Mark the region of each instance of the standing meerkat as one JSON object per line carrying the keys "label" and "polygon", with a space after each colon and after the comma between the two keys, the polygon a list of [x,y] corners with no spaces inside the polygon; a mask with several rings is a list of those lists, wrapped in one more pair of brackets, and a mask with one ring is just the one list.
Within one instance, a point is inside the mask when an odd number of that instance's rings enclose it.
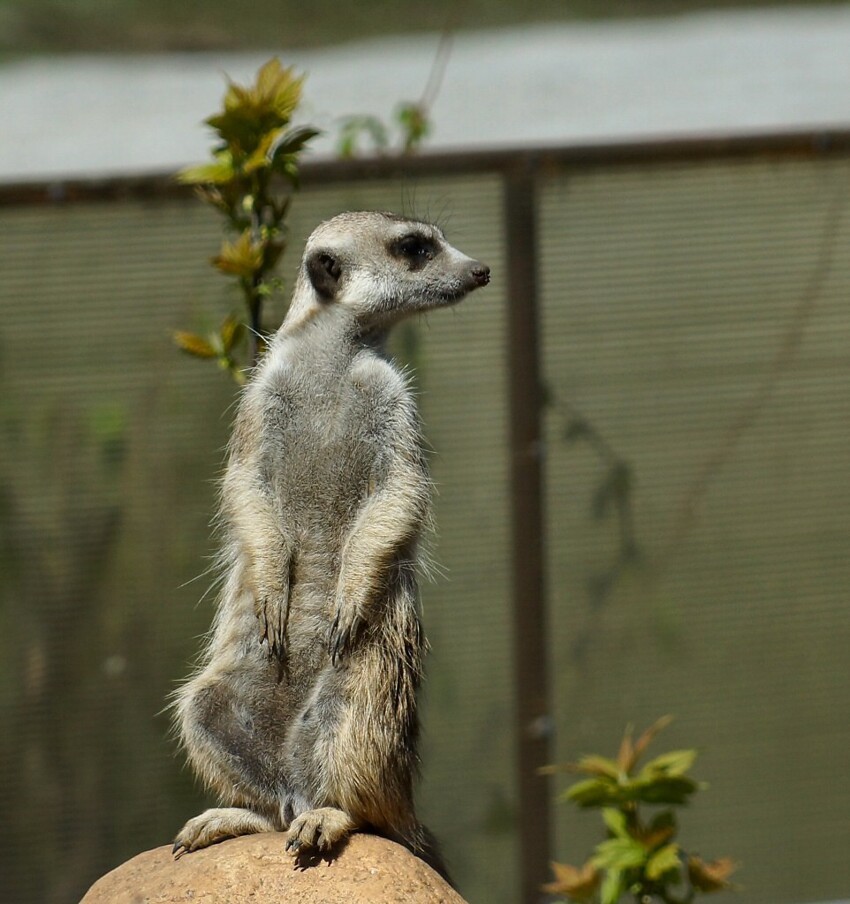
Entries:
{"label": "standing meerkat", "polygon": [[288,831],[286,847],[296,854],[330,847],[356,829],[371,830],[402,843],[445,874],[440,858],[413,809],[413,781],[417,768],[417,695],[425,644],[417,608],[417,542],[428,515],[431,492],[414,398],[405,376],[385,353],[388,330],[406,316],[456,303],[470,291],[489,283],[489,268],[454,249],[437,227],[384,212],[344,213],[320,225],[308,239],[288,314],[243,394],[235,422],[221,497],[224,581],[211,634],[197,672],[176,692],[176,722],[191,766],[224,803],[188,821],[177,836],[173,850],[178,856],[228,837],[273,830]]}

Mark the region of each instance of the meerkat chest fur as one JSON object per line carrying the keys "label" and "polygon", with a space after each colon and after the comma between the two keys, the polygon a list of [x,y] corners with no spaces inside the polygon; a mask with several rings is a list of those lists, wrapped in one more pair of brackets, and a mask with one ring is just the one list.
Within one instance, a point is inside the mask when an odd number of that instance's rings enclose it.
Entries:
{"label": "meerkat chest fur", "polygon": [[316,324],[275,344],[257,381],[255,402],[261,409],[254,479],[263,488],[273,506],[281,531],[289,538],[289,556],[293,563],[293,590],[297,595],[301,586],[321,597],[313,600],[331,616],[345,542],[363,508],[405,466],[410,470],[408,491],[421,495],[419,506],[424,516],[429,495],[414,397],[402,372],[377,350],[356,340],[349,330],[333,330],[334,324]]}

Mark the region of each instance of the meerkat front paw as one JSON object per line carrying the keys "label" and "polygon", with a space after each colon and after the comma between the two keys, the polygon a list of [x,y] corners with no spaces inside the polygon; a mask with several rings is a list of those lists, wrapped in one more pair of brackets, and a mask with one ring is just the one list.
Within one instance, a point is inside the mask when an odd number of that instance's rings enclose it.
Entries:
{"label": "meerkat front paw", "polygon": [[172,851],[176,859],[184,854],[203,848],[222,840],[242,835],[275,830],[275,825],[268,819],[252,811],[242,808],[212,808],[189,820],[177,835]]}
{"label": "meerkat front paw", "polygon": [[315,847],[326,852],[354,830],[355,824],[348,814],[339,809],[327,807],[306,811],[294,819],[288,831],[286,849],[296,855],[309,848]]}

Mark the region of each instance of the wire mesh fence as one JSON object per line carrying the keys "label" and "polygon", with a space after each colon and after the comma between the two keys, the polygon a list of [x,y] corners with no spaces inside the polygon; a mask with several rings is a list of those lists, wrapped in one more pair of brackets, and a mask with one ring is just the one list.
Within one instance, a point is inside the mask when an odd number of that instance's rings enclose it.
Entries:
{"label": "wire mesh fence", "polygon": [[[434,549],[439,575],[422,589],[426,629],[432,645],[424,707],[422,816],[440,838],[462,891],[472,901],[534,901],[551,858],[578,862],[596,840],[593,821],[554,803],[558,785],[536,775],[535,766],[615,746],[624,725],[675,713],[669,743],[702,748],[697,770],[713,787],[684,819],[683,839],[703,855],[729,854],[741,861],[742,902],[781,904],[846,896],[850,883],[846,826],[850,724],[848,565],[850,446],[850,241],[850,135],[832,134],[319,164],[305,167],[282,275],[290,285],[303,240],[317,222],[343,209],[387,208],[441,221],[454,245],[492,265],[488,290],[399,332],[394,350],[414,367],[438,495]],[[207,263],[221,237],[211,213],[165,178],[0,188],[0,550],[3,656],[0,665],[0,803],[12,828],[2,856],[3,901],[74,902],[95,877],[142,849],[167,842],[203,802],[168,736],[167,695],[188,669],[211,618],[209,526],[235,392],[227,377],[177,353],[169,331],[213,327],[238,301]],[[286,299],[277,298],[268,317],[279,321]]]}

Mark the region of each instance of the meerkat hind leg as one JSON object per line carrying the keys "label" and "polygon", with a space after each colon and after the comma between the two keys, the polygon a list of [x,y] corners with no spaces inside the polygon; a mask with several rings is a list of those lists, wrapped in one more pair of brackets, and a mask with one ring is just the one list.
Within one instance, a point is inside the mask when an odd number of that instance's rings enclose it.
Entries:
{"label": "meerkat hind leg", "polygon": [[289,829],[286,848],[296,854],[310,847],[317,847],[321,850],[327,851],[356,828],[356,824],[348,814],[332,806],[305,811],[294,819]]}
{"label": "meerkat hind leg", "polygon": [[177,835],[172,852],[178,858],[184,853],[191,852],[225,839],[254,833],[275,831],[278,827],[269,819],[251,810],[232,807],[234,808],[212,808],[189,820]]}

